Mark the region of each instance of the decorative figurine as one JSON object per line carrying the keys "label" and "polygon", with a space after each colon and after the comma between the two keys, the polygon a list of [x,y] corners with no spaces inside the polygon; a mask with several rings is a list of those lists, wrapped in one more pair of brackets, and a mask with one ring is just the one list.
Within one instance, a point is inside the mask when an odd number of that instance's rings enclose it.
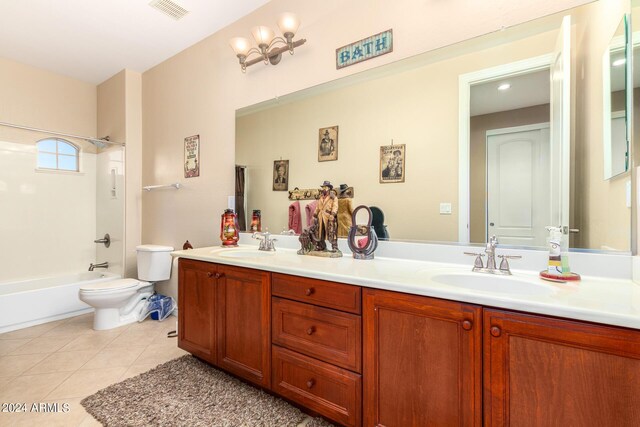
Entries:
{"label": "decorative figurine", "polygon": [[[366,205],[359,205],[352,213],[352,225],[349,232],[348,239],[348,244],[355,259],[361,259],[368,260],[374,258],[374,252],[377,248],[378,244],[377,236],[372,226],[372,212]],[[366,225],[358,225],[356,222],[357,211],[364,209],[368,212],[368,220]]]}
{"label": "decorative figurine", "polygon": [[222,242],[222,247],[234,247],[238,246],[239,234],[239,230],[238,219],[233,209],[226,209],[221,217],[221,227],[220,238]]}
{"label": "decorative figurine", "polygon": [[[317,201],[316,209],[313,215],[313,221],[311,227],[303,232],[299,239],[302,247],[297,253],[303,255],[309,255],[327,257],[341,257],[342,253],[338,248],[337,241],[338,219],[337,221],[338,207],[338,200],[337,195],[329,181],[324,181],[321,187],[320,196]],[[325,240],[328,240],[331,245],[331,250],[328,250]]]}

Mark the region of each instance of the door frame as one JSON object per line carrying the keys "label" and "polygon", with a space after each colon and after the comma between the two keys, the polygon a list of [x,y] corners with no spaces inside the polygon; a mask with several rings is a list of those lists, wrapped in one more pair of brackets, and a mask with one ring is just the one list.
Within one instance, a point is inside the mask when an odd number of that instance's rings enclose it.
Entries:
{"label": "door frame", "polygon": [[553,54],[547,54],[460,75],[458,88],[459,100],[459,134],[458,149],[459,153],[458,170],[458,242],[470,244],[470,231],[469,226],[470,216],[470,98],[472,85],[483,83],[543,70],[551,68]]}
{"label": "door frame", "polygon": [[[494,136],[520,132],[534,131],[535,130],[550,129],[550,121],[544,122],[505,128],[491,129],[486,131],[485,140],[485,195],[488,195],[489,191],[488,186],[488,177],[489,162],[488,164],[489,159],[488,140],[490,136]],[[485,203],[485,209],[484,234],[488,242],[488,200]],[[553,154],[551,147],[551,142],[549,139],[549,151],[550,158]]]}

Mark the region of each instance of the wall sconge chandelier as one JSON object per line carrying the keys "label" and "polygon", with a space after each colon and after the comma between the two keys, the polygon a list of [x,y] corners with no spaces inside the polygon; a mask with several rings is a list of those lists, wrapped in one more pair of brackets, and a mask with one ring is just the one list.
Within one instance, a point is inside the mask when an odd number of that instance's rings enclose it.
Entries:
{"label": "wall sconge chandelier", "polygon": [[[266,64],[270,63],[274,65],[278,64],[282,57],[282,53],[288,51],[292,56],[294,52],[294,48],[298,47],[305,43],[307,39],[301,39],[293,41],[295,34],[298,29],[300,22],[296,15],[292,13],[284,13],[278,21],[278,26],[284,37],[276,37],[275,32],[266,26],[257,26],[252,29],[252,34],[259,48],[251,47],[248,39],[241,37],[231,38],[230,43],[239,60],[242,72],[246,72],[246,68],[262,61]],[[248,60],[249,55],[259,55],[258,57]]]}

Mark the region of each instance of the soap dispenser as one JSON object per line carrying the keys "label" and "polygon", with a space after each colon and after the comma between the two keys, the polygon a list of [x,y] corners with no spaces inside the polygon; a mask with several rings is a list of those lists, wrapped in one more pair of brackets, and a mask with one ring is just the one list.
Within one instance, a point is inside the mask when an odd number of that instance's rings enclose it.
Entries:
{"label": "soap dispenser", "polygon": [[548,244],[549,242],[549,255],[547,269],[540,272],[540,277],[546,280],[559,282],[574,281],[580,280],[580,274],[570,272],[568,252],[568,245],[562,231],[562,227],[547,226],[546,229],[549,233]]}

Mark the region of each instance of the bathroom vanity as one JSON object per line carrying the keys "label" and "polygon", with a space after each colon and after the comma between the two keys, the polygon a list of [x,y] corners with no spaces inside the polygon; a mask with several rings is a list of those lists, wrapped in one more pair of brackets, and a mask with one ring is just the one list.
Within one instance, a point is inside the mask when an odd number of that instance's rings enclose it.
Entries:
{"label": "bathroom vanity", "polygon": [[505,425],[635,425],[640,417],[640,291],[634,283],[617,280],[602,294],[594,290],[607,282],[588,278],[580,285],[548,285],[534,278],[525,278],[532,288],[516,289],[518,282],[504,282],[514,287],[514,293],[468,289],[438,282],[443,276],[473,279],[462,267],[396,259],[380,259],[364,262],[347,258],[331,260],[297,256],[294,251],[280,250],[275,254],[260,253],[255,247],[234,249],[204,248],[174,253],[179,259],[179,346],[206,361],[344,426]]}

